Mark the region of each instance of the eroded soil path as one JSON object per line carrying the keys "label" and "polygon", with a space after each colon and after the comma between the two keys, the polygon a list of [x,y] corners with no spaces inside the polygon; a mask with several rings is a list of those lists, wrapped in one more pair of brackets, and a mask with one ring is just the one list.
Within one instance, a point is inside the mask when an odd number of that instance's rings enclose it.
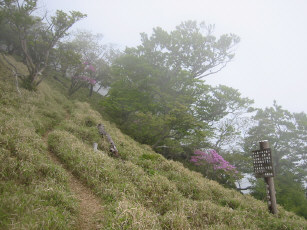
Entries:
{"label": "eroded soil path", "polygon": [[[69,178],[68,182],[70,189],[72,193],[79,202],[79,208],[78,219],[76,228],[82,230],[91,230],[100,229],[103,227],[99,223],[103,216],[103,208],[101,204],[101,200],[96,196],[95,196],[91,190],[87,187],[75,176],[70,172],[67,168],[53,152],[49,150],[49,155],[53,162],[59,165],[66,170]],[[48,137],[49,131],[42,137],[47,145],[48,143]]]}

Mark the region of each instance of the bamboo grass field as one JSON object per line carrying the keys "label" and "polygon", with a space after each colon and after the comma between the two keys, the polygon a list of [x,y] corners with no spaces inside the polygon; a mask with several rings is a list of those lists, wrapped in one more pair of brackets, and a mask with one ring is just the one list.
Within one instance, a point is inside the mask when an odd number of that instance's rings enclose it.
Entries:
{"label": "bamboo grass field", "polygon": [[[257,200],[252,197],[224,187],[216,182],[205,178],[199,173],[190,171],[180,163],[166,159],[146,145],[138,143],[123,133],[113,124],[108,121],[88,103],[80,100],[68,98],[59,84],[51,79],[41,83],[36,92],[30,92],[20,87],[21,95],[16,91],[15,80],[2,61],[0,65],[0,206],[0,229],[183,229],[294,229],[307,229],[307,220],[285,210],[278,205],[278,215],[273,215],[268,212],[266,202]],[[95,200],[89,210],[98,210],[88,215],[81,215],[82,203],[76,189],[69,184],[71,176],[79,181],[93,196]],[[98,134],[97,126],[101,122],[117,146],[120,158],[113,157],[109,152],[109,144]],[[25,67],[11,58],[20,71],[25,71]],[[79,218],[91,224],[81,227]],[[94,142],[98,143],[98,151],[94,151],[92,146]],[[58,159],[58,163],[52,157]]]}

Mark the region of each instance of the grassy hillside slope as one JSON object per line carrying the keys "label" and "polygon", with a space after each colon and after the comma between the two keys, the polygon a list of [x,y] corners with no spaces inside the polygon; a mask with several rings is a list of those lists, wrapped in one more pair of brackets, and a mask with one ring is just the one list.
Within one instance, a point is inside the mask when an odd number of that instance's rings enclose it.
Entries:
{"label": "grassy hillside slope", "polygon": [[[256,200],[250,196],[241,194],[233,190],[226,189],[217,183],[185,168],[179,163],[171,161],[152,151],[150,147],[137,143],[103,118],[86,103],[68,100],[65,96],[44,81],[37,92],[22,91],[22,96],[18,96],[11,73],[0,63],[0,229],[79,229],[78,220],[80,212],[80,204],[68,183],[69,171],[91,189],[101,202],[104,217],[96,222],[100,229],[307,229],[306,220],[284,210],[280,206],[278,217],[268,213],[266,203]],[[96,125],[102,123],[113,139],[122,158],[114,158],[108,154],[108,143],[99,136]],[[64,167],[57,164],[50,158],[51,152],[59,158]],[[99,143],[99,151],[94,152],[92,148],[93,141]],[[19,69],[25,68],[19,63]]]}

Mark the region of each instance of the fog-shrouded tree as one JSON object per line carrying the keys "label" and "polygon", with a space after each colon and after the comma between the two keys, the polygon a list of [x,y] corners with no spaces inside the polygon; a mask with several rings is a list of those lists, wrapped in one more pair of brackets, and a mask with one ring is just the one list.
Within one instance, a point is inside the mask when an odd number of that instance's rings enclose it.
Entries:
{"label": "fog-shrouded tree", "polygon": [[53,49],[50,55],[50,68],[56,72],[57,77],[61,77],[66,78],[67,76],[72,74],[76,72],[82,63],[82,54],[78,53],[74,46],[71,42],[58,42],[57,46]]}
{"label": "fog-shrouded tree", "polygon": [[112,84],[109,92],[103,103],[106,111],[115,122],[127,133],[131,135],[140,142],[148,144],[159,150],[166,148],[169,150],[175,149],[179,155],[182,151],[180,143],[186,136],[189,136],[193,128],[200,126],[192,115],[190,108],[191,103],[195,102],[196,98],[200,91],[197,86],[198,81],[189,78],[188,73],[184,71],[179,74],[174,74],[170,71],[166,69],[156,67],[143,58],[129,55],[125,55],[118,59],[112,66],[112,74],[117,80]]}
{"label": "fog-shrouded tree", "polygon": [[[141,45],[133,48],[126,48],[123,56],[112,65],[112,73],[114,81],[107,96],[104,101],[105,110],[116,123],[126,132],[139,141],[150,145],[157,151],[168,157],[174,158],[176,156],[187,160],[195,149],[226,145],[226,142],[230,142],[230,136],[234,134],[238,136],[235,124],[242,111],[247,111],[252,101],[241,96],[237,91],[229,87],[223,86],[213,87],[206,84],[202,78],[221,70],[234,56],[234,47],[240,39],[234,35],[222,35],[219,39],[214,36],[212,27],[206,27],[203,23],[199,24],[193,20],[182,23],[169,33],[160,28],[155,28],[152,35],[142,34]],[[224,125],[220,126],[220,130],[216,129],[220,120],[224,120]]]}
{"label": "fog-shrouded tree", "polygon": [[200,79],[204,77],[218,72],[224,68],[234,57],[234,49],[236,45],[240,40],[239,37],[233,34],[224,34],[217,38],[213,35],[214,29],[214,25],[207,25],[203,22],[198,24],[196,21],[186,21],[177,26],[175,30],[168,32],[159,27],[153,29],[152,35],[150,36],[145,33],[141,33],[141,44],[136,48],[127,49],[127,53],[145,57],[149,62],[156,66],[163,66],[170,69],[175,72],[178,71],[185,70],[190,73],[190,76],[196,79]]}
{"label": "fog-shrouded tree", "polygon": [[35,89],[39,83],[43,80],[46,75],[42,75],[42,74],[49,64],[49,58],[52,48],[56,45],[58,41],[66,35],[68,30],[78,21],[86,16],[86,15],[76,11],[72,11],[68,14],[60,10],[57,10],[55,15],[50,17],[46,16],[40,17],[35,15],[37,8],[37,0],[26,0],[22,1],[18,0],[6,0],[2,2],[2,8],[6,19],[14,34],[18,38],[22,52],[29,74],[22,79],[25,87],[29,89]]}
{"label": "fog-shrouded tree", "polygon": [[18,38],[8,23],[8,21],[3,8],[0,4],[0,32],[1,30],[0,37],[0,47],[1,51],[3,51],[9,54],[9,55],[18,54],[16,55],[21,55],[22,52]]}
{"label": "fog-shrouded tree", "polygon": [[199,121],[206,123],[208,127],[212,130],[213,134],[211,141],[213,145],[211,147],[220,152],[226,148],[228,152],[231,145],[235,149],[235,146],[240,146],[241,138],[247,127],[246,123],[249,117],[249,115],[254,109],[252,108],[253,100],[246,97],[242,97],[239,91],[230,87],[224,85],[212,86],[207,85],[206,90],[198,99],[195,105],[194,104],[195,115]]}
{"label": "fog-shrouded tree", "polygon": [[[250,163],[252,159],[250,151],[258,149],[258,142],[262,140],[268,140],[272,151],[272,156],[275,175],[275,182],[277,203],[283,206],[288,210],[293,211],[297,214],[302,216],[307,217],[307,211],[306,206],[307,202],[304,189],[307,180],[307,169],[306,165],[307,161],[307,115],[304,113],[292,113],[285,109],[284,109],[274,101],[273,106],[262,109],[258,109],[257,112],[253,118],[255,123],[250,129],[244,141],[245,158],[243,160],[249,159]],[[252,195],[259,199],[265,199],[266,195],[264,182],[262,178],[259,178],[251,181],[252,184],[251,189]],[[252,173],[252,166],[246,168],[245,166],[246,172]]]}
{"label": "fog-shrouded tree", "polygon": [[[58,44],[53,50],[52,61],[53,65],[53,69],[60,72],[62,77],[66,77],[71,79],[71,88],[77,89],[80,87],[72,87],[75,83],[76,78],[72,78],[80,74],[80,68],[83,69],[83,63],[88,63],[95,67],[95,74],[90,77],[96,81],[95,85],[98,86],[97,92],[102,88],[107,88],[110,86],[112,79],[110,72],[110,67],[113,62],[116,58],[120,56],[120,51],[117,50],[114,45],[110,44],[104,44],[102,41],[103,36],[100,34],[93,34],[92,32],[84,30],[79,30],[71,34],[73,35],[69,37],[69,39],[64,42]],[[90,92],[92,92],[93,88],[91,83],[90,88]],[[69,90],[69,94],[71,94],[72,90]]]}
{"label": "fog-shrouded tree", "polygon": [[90,63],[95,66],[96,70],[96,81],[104,87],[110,86],[110,66],[116,58],[120,56],[120,51],[116,49],[115,45],[103,43],[103,34],[93,34],[92,32],[84,30],[79,30],[73,34],[70,44],[74,47],[75,52],[81,55],[83,61]]}
{"label": "fog-shrouded tree", "polygon": [[277,174],[284,171],[289,171],[297,175],[302,175],[301,179],[304,180],[304,178],[307,174],[306,162],[307,148],[306,150],[307,142],[306,136],[307,124],[307,117],[305,113],[292,113],[284,109],[274,101],[273,106],[263,109],[259,109],[254,117],[256,125],[250,129],[244,144],[245,152],[248,153],[252,150],[257,149],[259,140],[268,140],[272,151],[274,167]]}

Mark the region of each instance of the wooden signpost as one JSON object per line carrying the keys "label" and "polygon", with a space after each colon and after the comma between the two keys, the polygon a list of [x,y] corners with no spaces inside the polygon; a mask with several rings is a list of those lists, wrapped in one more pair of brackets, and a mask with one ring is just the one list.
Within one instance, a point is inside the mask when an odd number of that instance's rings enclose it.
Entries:
{"label": "wooden signpost", "polygon": [[262,177],[264,178],[266,185],[267,198],[269,211],[273,214],[277,214],[277,205],[276,201],[274,181],[273,179],[274,175],[274,171],[271,152],[268,141],[261,141],[259,142],[260,146],[260,150],[257,150],[253,151],[253,162],[255,175],[257,178]]}

